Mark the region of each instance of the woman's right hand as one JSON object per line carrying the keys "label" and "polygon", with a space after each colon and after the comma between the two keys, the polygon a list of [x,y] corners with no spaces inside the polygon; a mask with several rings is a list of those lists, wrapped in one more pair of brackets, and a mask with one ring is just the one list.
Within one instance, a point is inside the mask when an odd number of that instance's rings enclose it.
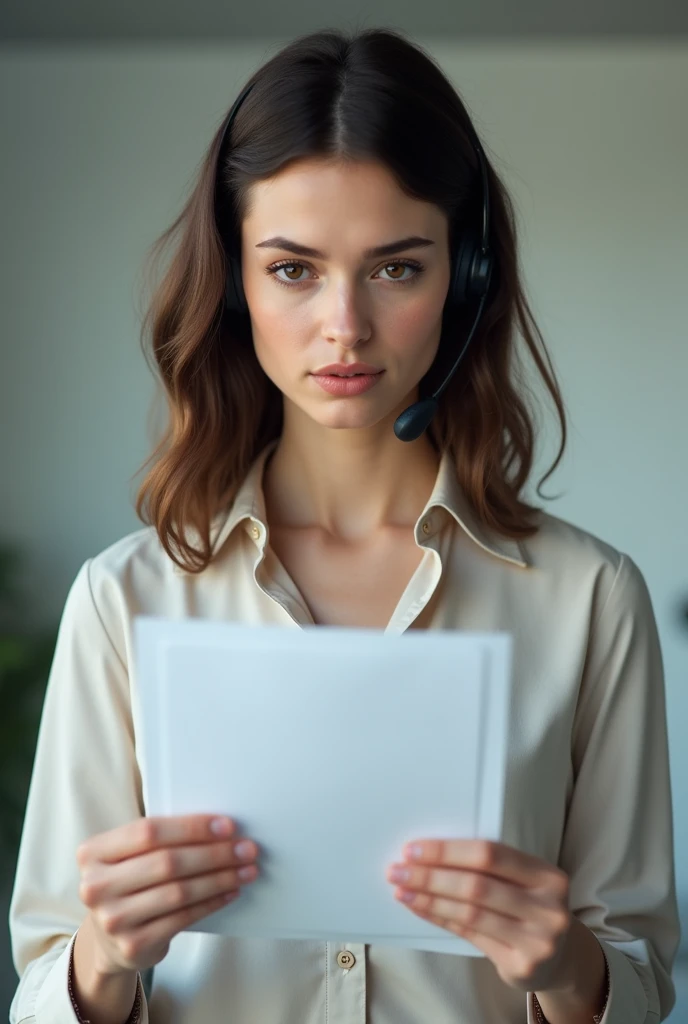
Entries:
{"label": "woman's right hand", "polygon": [[172,939],[177,933],[238,897],[240,885],[254,880],[259,872],[255,862],[259,851],[255,842],[236,835],[236,826],[231,819],[221,818],[226,824],[226,834],[215,834],[209,825],[218,818],[211,815],[143,817],[113,830],[92,836],[78,847],[76,856],[80,871],[79,897],[88,909],[96,945],[96,968],[102,976],[144,970],[158,963],[166,956]]}

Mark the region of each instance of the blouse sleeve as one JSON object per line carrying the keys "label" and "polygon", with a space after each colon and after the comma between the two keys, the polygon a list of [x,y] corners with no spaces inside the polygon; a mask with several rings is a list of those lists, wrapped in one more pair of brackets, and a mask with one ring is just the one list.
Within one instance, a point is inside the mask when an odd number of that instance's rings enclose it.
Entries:
{"label": "blouse sleeve", "polygon": [[[68,978],[71,943],[87,911],[78,896],[79,874],[75,853],[79,844],[91,836],[144,815],[140,776],[136,760],[127,668],[123,656],[116,649],[96,608],[91,583],[92,558],[80,568],[66,599],[44,701],[10,907],[9,922],[13,962],[20,979],[10,1010],[10,1024],[74,1024],[78,1020],[69,993]],[[139,1018],[140,1024],[148,1024],[148,1008],[144,997]]]}
{"label": "blouse sleeve", "polygon": [[[570,876],[570,910],[597,935],[611,971],[609,999],[600,1024],[653,1024],[667,1017],[676,1000],[671,971],[681,935],[675,886],[672,807],[663,665],[655,618],[646,583],[638,567],[627,555],[621,555],[617,573],[591,632],[572,736],[572,756],[575,782],[568,809],[558,864]],[[528,1024],[536,1024],[532,993],[527,994]]]}

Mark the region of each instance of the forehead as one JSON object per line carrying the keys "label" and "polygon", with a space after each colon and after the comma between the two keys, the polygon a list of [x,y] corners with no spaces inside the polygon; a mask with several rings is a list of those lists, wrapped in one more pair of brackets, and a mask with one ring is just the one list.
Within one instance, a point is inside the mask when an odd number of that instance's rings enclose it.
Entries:
{"label": "forehead", "polygon": [[306,229],[317,230],[319,235],[334,223],[340,232],[343,225],[374,223],[384,230],[386,225],[399,227],[400,223],[411,231],[440,232],[445,220],[443,212],[433,204],[412,197],[405,193],[390,170],[381,162],[322,157],[295,160],[270,178],[254,183],[249,189],[247,211],[242,227],[251,235],[265,231],[297,237]]}

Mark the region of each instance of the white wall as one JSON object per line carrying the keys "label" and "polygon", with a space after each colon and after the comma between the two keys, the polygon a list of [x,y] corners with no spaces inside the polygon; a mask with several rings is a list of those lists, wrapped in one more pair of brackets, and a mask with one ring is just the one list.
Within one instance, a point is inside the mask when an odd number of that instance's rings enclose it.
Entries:
{"label": "white wall", "polygon": [[[549,507],[633,555],[647,577],[660,626],[666,665],[679,888],[688,920],[688,697],[687,680],[688,632],[680,633],[676,605],[688,592],[687,368],[686,287],[688,264],[687,136],[688,46],[453,45],[424,41],[452,78],[473,113],[488,151],[510,186],[518,208],[526,279],[536,316],[558,368],[573,424],[568,457],[547,491],[564,495]],[[83,559],[139,525],[132,510],[130,478],[147,453],[146,420],[152,385],[138,346],[138,316],[134,304],[144,250],[176,214],[209,139],[247,74],[275,48],[264,46],[6,51],[0,55],[0,208],[4,271],[0,279],[0,537],[22,541],[30,552],[36,614],[59,614],[67,588]]]}

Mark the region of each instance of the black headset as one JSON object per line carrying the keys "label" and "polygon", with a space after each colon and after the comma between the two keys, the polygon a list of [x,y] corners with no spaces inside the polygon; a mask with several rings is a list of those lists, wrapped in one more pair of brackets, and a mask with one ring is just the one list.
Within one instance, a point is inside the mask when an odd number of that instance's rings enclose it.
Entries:
{"label": "black headset", "polygon": [[[473,132],[471,140],[478,157],[481,171],[483,206],[482,211],[482,226],[479,232],[473,227],[466,229],[461,236],[451,262],[451,281],[444,310],[456,309],[475,299],[480,300],[472,327],[452,367],[440,386],[431,396],[415,403],[402,412],[394,423],[394,432],[401,441],[411,441],[417,439],[429,425],[438,407],[438,399],[452,378],[467,350],[482,314],[491,278],[494,262],[489,249],[489,192],[485,159],[478,137]],[[240,253],[235,245],[224,239],[227,264],[225,292],[225,303],[228,312],[246,316],[249,312],[242,283]],[[219,180],[224,144],[240,105],[253,87],[253,82],[244,88],[229,112],[218,149],[215,185],[215,214],[219,230]]]}

